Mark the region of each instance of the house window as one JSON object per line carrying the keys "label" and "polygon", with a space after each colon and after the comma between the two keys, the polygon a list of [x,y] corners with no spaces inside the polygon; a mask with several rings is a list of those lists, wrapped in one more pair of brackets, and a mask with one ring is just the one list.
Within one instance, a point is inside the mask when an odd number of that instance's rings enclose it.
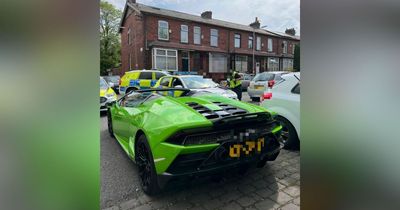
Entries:
{"label": "house window", "polygon": [[196,26],[195,26],[193,30],[194,30],[194,44],[201,44],[201,28]]}
{"label": "house window", "polygon": [[273,40],[270,38],[268,38],[268,52],[272,52],[273,50]]}
{"label": "house window", "polygon": [[248,41],[248,48],[251,49],[253,48],[253,36],[249,36]]}
{"label": "house window", "polygon": [[293,59],[282,59],[282,71],[293,71]]}
{"label": "house window", "polygon": [[297,45],[293,44],[292,45],[292,54],[296,53],[295,52],[295,46]]}
{"label": "house window", "polygon": [[181,25],[181,42],[184,43],[188,43],[188,26],[186,25]]}
{"label": "house window", "polygon": [[279,71],[279,58],[268,58],[268,63],[267,65],[268,71]]}
{"label": "house window", "polygon": [[133,69],[132,68],[132,56],[130,52],[129,54],[129,70]]}
{"label": "house window", "polygon": [[249,57],[245,56],[236,56],[235,59],[235,70],[239,72],[243,72],[243,73],[247,72],[247,65],[248,67],[247,58]]}
{"label": "house window", "polygon": [[239,34],[235,34],[234,37],[234,47],[236,48],[240,48],[241,46],[241,35]]}
{"label": "house window", "polygon": [[259,51],[261,50],[261,37],[257,37],[256,40],[256,50]]}
{"label": "house window", "polygon": [[177,69],[177,50],[173,50],[157,48],[154,48],[153,51],[153,68],[158,69],[170,71],[176,71]]}
{"label": "house window", "polygon": [[131,37],[131,28],[129,28],[127,33],[128,39],[128,45],[131,45],[132,42]]}
{"label": "house window", "polygon": [[158,21],[158,39],[163,40],[169,40],[169,29],[168,22],[164,21]]}
{"label": "house window", "polygon": [[224,73],[228,72],[228,59],[227,55],[218,53],[209,53],[209,72],[212,73]]}
{"label": "house window", "polygon": [[283,49],[283,53],[286,54],[287,52],[287,41],[283,41],[282,45]]}
{"label": "house window", "polygon": [[210,45],[216,47],[218,46],[218,30],[216,29],[211,29],[210,34]]}

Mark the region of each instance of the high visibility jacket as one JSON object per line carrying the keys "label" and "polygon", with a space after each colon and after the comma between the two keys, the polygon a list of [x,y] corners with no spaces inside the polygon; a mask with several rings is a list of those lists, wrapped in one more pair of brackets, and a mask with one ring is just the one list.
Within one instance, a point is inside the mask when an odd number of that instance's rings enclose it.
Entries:
{"label": "high visibility jacket", "polygon": [[229,82],[229,84],[230,88],[234,88],[239,86],[241,85],[241,81],[240,79],[236,79],[235,77],[237,73],[235,72],[233,72],[232,77]]}

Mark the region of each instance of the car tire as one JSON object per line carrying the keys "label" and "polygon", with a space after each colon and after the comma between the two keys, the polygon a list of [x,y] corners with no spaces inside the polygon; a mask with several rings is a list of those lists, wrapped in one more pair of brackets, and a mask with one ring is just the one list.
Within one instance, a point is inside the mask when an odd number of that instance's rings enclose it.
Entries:
{"label": "car tire", "polygon": [[258,97],[251,97],[251,100],[254,102],[259,102],[260,100],[260,98]]}
{"label": "car tire", "polygon": [[139,170],[139,174],[143,191],[148,195],[154,195],[160,192],[161,190],[159,186],[153,158],[152,156],[150,147],[147,141],[147,139],[145,135],[141,135],[138,139],[136,146],[135,153],[135,157]]}
{"label": "car tire", "polygon": [[281,123],[282,127],[281,136],[283,145],[284,144],[284,149],[299,149],[300,147],[300,142],[296,131],[294,127],[288,120],[283,117],[277,115],[276,120]]}
{"label": "car tire", "polygon": [[107,125],[109,134],[113,139],[114,137],[113,128],[112,121],[111,112],[109,109],[107,112]]}

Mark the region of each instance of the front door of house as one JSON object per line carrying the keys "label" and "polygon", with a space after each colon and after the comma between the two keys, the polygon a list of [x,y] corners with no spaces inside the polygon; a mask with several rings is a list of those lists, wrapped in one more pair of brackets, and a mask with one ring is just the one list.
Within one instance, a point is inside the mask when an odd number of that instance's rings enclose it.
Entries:
{"label": "front door of house", "polygon": [[256,73],[257,75],[260,71],[260,62],[256,62]]}
{"label": "front door of house", "polygon": [[189,71],[189,52],[187,52],[183,51],[182,54],[182,66],[181,64],[182,68],[181,71]]}

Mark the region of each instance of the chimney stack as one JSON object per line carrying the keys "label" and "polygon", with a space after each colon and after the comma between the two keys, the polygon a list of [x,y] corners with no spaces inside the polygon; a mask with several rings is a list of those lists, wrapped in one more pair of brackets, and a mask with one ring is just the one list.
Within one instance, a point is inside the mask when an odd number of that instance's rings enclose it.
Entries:
{"label": "chimney stack", "polygon": [[260,29],[260,22],[257,16],[255,19],[255,22],[252,23],[248,26],[250,26],[256,29]]}
{"label": "chimney stack", "polygon": [[294,28],[289,28],[291,29],[287,29],[286,28],[285,33],[290,35],[295,36],[296,32]]}
{"label": "chimney stack", "polygon": [[202,13],[201,12],[201,17],[207,19],[212,19],[212,11],[206,11]]}

